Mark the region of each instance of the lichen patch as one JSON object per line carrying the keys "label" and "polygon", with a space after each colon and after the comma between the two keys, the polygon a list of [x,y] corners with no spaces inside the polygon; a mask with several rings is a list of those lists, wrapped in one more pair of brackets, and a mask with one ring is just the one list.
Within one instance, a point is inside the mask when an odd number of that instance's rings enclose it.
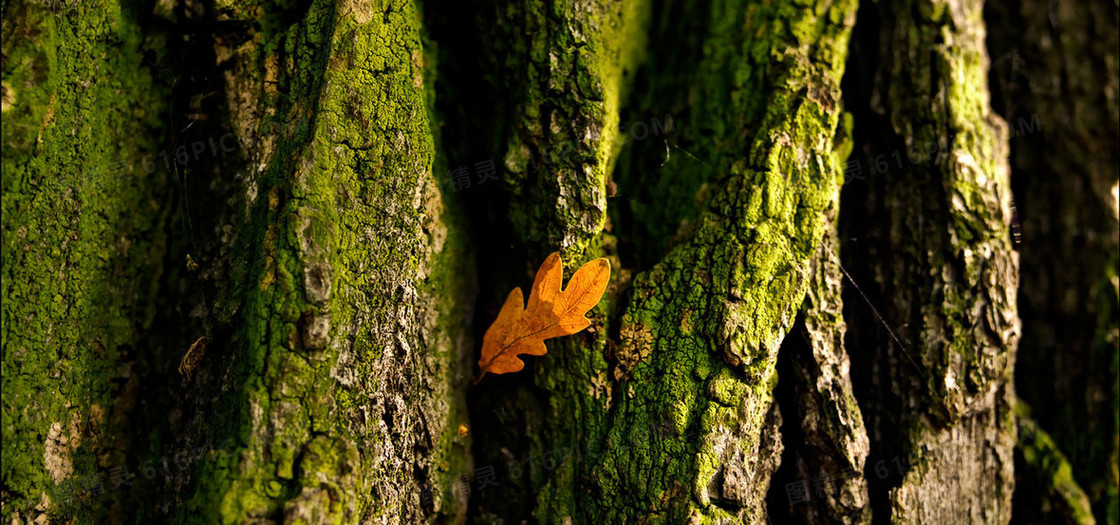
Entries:
{"label": "lichen patch", "polygon": [[56,484],[70,478],[73,474],[72,452],[77,449],[81,442],[80,425],[80,416],[76,413],[71,413],[71,417],[68,425],[65,429],[62,422],[56,422],[52,423],[45,442],[44,463],[46,470]]}

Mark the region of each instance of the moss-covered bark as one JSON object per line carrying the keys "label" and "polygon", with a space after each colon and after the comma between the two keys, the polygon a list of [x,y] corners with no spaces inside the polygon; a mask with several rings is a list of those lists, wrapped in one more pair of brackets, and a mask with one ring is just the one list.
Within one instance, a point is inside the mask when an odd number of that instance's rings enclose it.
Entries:
{"label": "moss-covered bark", "polygon": [[[558,523],[726,523],[799,522],[1004,523],[1011,517],[1014,463],[1039,516],[1086,524],[1115,502],[1116,410],[1116,298],[1115,95],[1115,54],[1094,49],[1092,35],[1115,27],[1115,5],[1088,4],[1102,22],[1075,36],[1061,28],[1082,10],[1056,12],[1059,54],[1045,38],[1025,39],[1047,67],[1068,69],[1061,91],[1083,131],[1025,156],[1046,167],[1027,174],[1074,173],[1079,193],[1057,199],[1057,212],[1024,218],[1025,239],[1065,246],[1068,253],[1030,259],[1038,288],[1024,298],[1039,325],[1031,368],[1052,352],[1059,320],[1078,332],[1073,356],[1054,361],[1065,376],[1031,391],[1036,398],[1054,390],[1056,411],[1015,416],[1011,374],[1018,337],[1016,254],[1011,251],[1007,126],[989,110],[984,29],[979,0],[866,1],[856,20],[857,1],[649,0],[479,0],[454,4],[405,0],[187,0],[138,4],[3,4],[3,511],[4,519],[224,523],[461,523],[468,520]],[[595,256],[611,258],[613,280],[586,333],[555,341],[520,374],[492,375],[468,389],[478,340],[512,286],[526,286],[545,254],[560,250],[569,271]],[[1050,283],[1039,276],[1077,265],[1074,231],[1084,232],[1090,271]],[[223,155],[175,163],[179,143],[220,143]],[[1048,180],[1027,185],[1020,209],[1043,207],[1058,186]],[[1087,409],[1076,406],[1064,379],[1088,384]],[[1105,57],[1083,67],[1070,53]],[[1072,425],[1092,416],[1089,439]],[[1113,113],[1087,111],[1084,100],[1099,102]],[[125,466],[131,484],[110,486]]]}
{"label": "moss-covered bark", "polygon": [[[622,142],[619,111],[644,52],[649,2],[477,2],[464,14],[432,9],[438,36],[477,32],[477,54],[446,54],[447,90],[441,90],[450,124],[449,154],[462,160],[493,159],[498,180],[474,179],[472,185],[457,188],[486,233],[478,236],[482,312],[476,319],[479,336],[512,286],[520,286],[549,251],[561,251],[569,271],[598,254],[613,257],[614,240],[607,225],[607,199],[614,187],[608,178]],[[476,452],[476,466],[497,472],[496,487],[485,485],[474,496],[479,516],[516,518],[536,513],[540,520],[554,521],[574,512],[571,452],[579,448],[568,424],[583,425],[581,419],[602,417],[601,392],[589,395],[588,377],[598,377],[605,389],[607,331],[603,315],[619,287],[616,279],[607,298],[595,312],[599,322],[585,335],[552,345],[550,354],[563,360],[554,368],[511,377],[489,377],[474,391],[476,428],[485,448]],[[464,16],[474,25],[466,29],[461,26]],[[613,258],[616,278],[622,265]],[[469,83],[481,83],[483,88],[471,90]]]}
{"label": "moss-covered bark", "polygon": [[[692,235],[626,291],[628,270],[618,271],[613,290],[598,312],[608,318],[578,342],[552,345],[547,364],[533,370],[533,389],[509,395],[512,380],[492,382],[502,395],[479,394],[484,401],[531,412],[523,418],[527,447],[510,434],[504,450],[485,458],[505,467],[507,480],[528,473],[524,484],[539,491],[529,510],[542,522],[604,521],[764,520],[763,498],[780,449],[770,397],[777,349],[808,287],[809,262],[825,232],[825,211],[839,187],[838,164],[846,152],[834,150],[833,139],[839,118],[838,90],[853,5],[803,6],[734,3],[694,6],[708,31],[695,37],[699,48],[710,50],[691,89],[699,90],[695,120],[712,129],[750,129],[713,145],[699,156],[715,159],[720,180]],[[550,216],[557,207],[552,198],[512,204],[515,238],[534,247],[529,255],[563,249],[572,265],[595,252],[574,249],[599,233],[585,227],[601,222],[598,206],[573,207],[561,200],[560,213],[579,219],[536,219],[526,227],[549,226],[549,235],[521,230],[520,216]],[[547,182],[550,195],[578,195],[601,184],[598,178],[566,179],[566,158],[557,165],[545,164],[512,181],[514,202]],[[617,117],[602,117],[599,109],[584,110],[576,117],[549,92],[549,111],[526,120],[556,122],[560,117],[611,128]],[[540,52],[510,58],[514,69],[548,70],[562,79],[569,76],[551,48],[545,45]],[[594,69],[590,86],[618,83],[618,67]],[[575,157],[584,173],[594,173],[613,164],[600,156]],[[495,514],[516,517],[517,507],[485,497]],[[678,174],[685,179],[712,177],[687,164]],[[597,242],[609,254],[614,254],[615,239],[606,234]],[[609,328],[610,318],[623,312],[620,329]],[[613,59],[625,62],[628,53],[611,51]],[[566,127],[551,129],[563,141]],[[632,188],[645,183],[628,174]],[[553,46],[566,45],[562,34]]]}
{"label": "moss-covered bark", "polygon": [[144,63],[135,3],[91,2],[64,4],[5,2],[3,28],[3,203],[2,346],[3,520],[17,522],[44,519],[46,513],[59,520],[100,521],[112,512],[121,496],[105,473],[108,468],[122,463],[129,448],[127,416],[136,382],[127,363],[146,357],[140,344],[152,322],[156,278],[160,275],[168,195],[165,173],[152,170],[162,100]]}
{"label": "moss-covered bark", "polygon": [[[1070,460],[1073,478],[1089,494],[1098,523],[1116,524],[1120,518],[1120,393],[1116,377],[1120,376],[1120,224],[1117,219],[1117,186],[1120,181],[1120,78],[1120,9],[1114,1],[1059,3],[1032,1],[1024,2],[991,2],[986,8],[992,57],[993,106],[1005,116],[1011,128],[1011,169],[1022,234],[1021,313],[1024,327],[1016,374],[1018,391],[1034,408],[1037,421]],[[1029,506],[1019,514],[1032,515]]]}
{"label": "moss-covered bark", "polygon": [[503,166],[510,176],[504,178],[510,193],[509,219],[517,240],[535,246],[560,248],[566,259],[583,258],[590,242],[602,232],[606,220],[607,180],[620,144],[619,131],[619,108],[626,95],[631,77],[644,51],[645,21],[649,15],[649,2],[529,2],[495,3],[497,28],[490,33],[492,57],[506,60],[495,68],[496,81],[511,91],[502,114],[512,121],[499,146]]}
{"label": "moss-covered bark", "polygon": [[812,262],[810,281],[803,314],[783,343],[778,364],[779,384],[774,396],[779,400],[785,423],[781,430],[785,448],[781,461],[781,468],[772,478],[768,506],[772,519],[779,522],[794,521],[801,523],[870,523],[871,513],[867,481],[862,474],[870,446],[860,409],[854,396],[850,370],[851,365],[844,342],[846,331],[841,293],[844,277],[839,258],[839,244],[835,223],[838,201],[828,212],[830,228]]}
{"label": "moss-covered bark", "polygon": [[212,341],[209,352],[228,355],[208,388],[221,388],[221,399],[186,425],[185,440],[228,443],[188,481],[179,512],[204,523],[283,518],[287,522],[412,522],[464,518],[467,493],[453,491],[449,479],[469,465],[468,440],[456,430],[467,418],[463,395],[471,346],[464,330],[469,311],[470,256],[452,210],[446,207],[433,177],[437,138],[430,123],[432,68],[422,39],[420,12],[412,2],[315,2],[302,9],[253,2],[216,4],[215,21],[240,27],[244,41],[215,38],[216,53],[226,72],[226,96],[234,124],[246,142],[247,172],[241,175],[246,217],[230,255],[246,263],[245,281],[233,283],[239,304],[228,339]]}
{"label": "moss-covered bark", "polygon": [[1097,523],[1092,514],[1089,499],[1075,479],[1070,463],[1049,435],[1034,422],[1024,405],[1020,404],[1018,416],[1018,442],[1016,448],[1016,482],[1014,500],[1015,521],[1026,523],[1089,525]]}
{"label": "moss-covered bark", "polygon": [[710,50],[697,85],[706,104],[722,105],[722,111],[705,113],[710,129],[746,129],[713,153],[719,178],[690,235],[651,269],[634,277],[612,357],[609,410],[605,425],[589,437],[604,457],[584,471],[588,491],[576,495],[579,507],[613,521],[765,521],[764,495],[778,458],[776,419],[771,401],[777,351],[808,288],[810,261],[826,232],[826,211],[840,185],[839,164],[847,152],[834,146],[839,114],[837,99],[854,6],[844,3],[802,5],[713,4],[704,48]]}
{"label": "moss-covered bark", "polygon": [[1006,523],[1010,517],[1015,433],[1011,376],[1020,325],[1016,313],[1017,258],[1011,248],[1011,217],[1006,124],[989,109],[981,2],[953,1],[886,3],[864,11],[868,41],[863,42],[861,60],[871,68],[859,82],[872,82],[873,95],[857,112],[856,127],[865,131],[860,162],[868,184],[855,186],[847,237],[854,238],[848,258],[863,282],[879,283],[872,297],[884,319],[868,311],[852,349],[860,397],[873,439],[867,474],[879,517],[898,523]]}

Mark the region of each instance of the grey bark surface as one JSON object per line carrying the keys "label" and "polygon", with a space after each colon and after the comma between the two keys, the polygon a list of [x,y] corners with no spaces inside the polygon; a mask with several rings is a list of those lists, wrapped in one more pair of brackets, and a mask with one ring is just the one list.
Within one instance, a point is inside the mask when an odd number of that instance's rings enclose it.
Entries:
{"label": "grey bark surface", "polygon": [[878,507],[877,518],[897,523],[1005,523],[1010,519],[1015,431],[1011,377],[1020,328],[1016,311],[1017,255],[1011,250],[1011,216],[1006,124],[989,109],[981,2],[953,1],[882,3],[876,8],[880,37],[875,46],[879,66],[871,74],[872,92],[864,124],[871,128],[861,149],[864,169],[872,172],[862,210],[856,208],[848,235],[857,236],[859,244],[849,245],[871,263],[860,275],[878,284],[872,300],[879,301],[883,319],[865,313],[864,334],[850,348],[865,383],[860,392],[872,441],[869,472],[885,470],[873,479],[872,493],[888,500]]}
{"label": "grey bark surface", "polygon": [[[842,289],[846,281],[838,253],[839,241],[836,231],[827,234],[812,264],[810,283],[802,315],[783,343],[778,370],[780,379],[775,396],[783,402],[785,418],[795,422],[797,428],[782,428],[789,452],[781,459],[782,469],[771,482],[769,508],[772,513],[781,515],[783,503],[788,504],[789,519],[804,523],[837,523],[850,524],[871,523],[871,510],[867,480],[864,476],[866,458],[870,450],[870,443],[854,393],[850,374],[851,364],[845,345],[846,326],[843,313]],[[793,502],[790,490],[806,490],[808,501]]]}

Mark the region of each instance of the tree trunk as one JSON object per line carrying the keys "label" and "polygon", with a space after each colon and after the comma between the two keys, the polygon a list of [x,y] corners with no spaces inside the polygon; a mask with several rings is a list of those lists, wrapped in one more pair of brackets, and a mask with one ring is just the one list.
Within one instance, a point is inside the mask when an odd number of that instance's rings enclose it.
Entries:
{"label": "tree trunk", "polygon": [[88,475],[125,462],[142,444],[130,440],[129,415],[139,401],[137,370],[154,360],[151,343],[169,221],[170,179],[165,172],[147,174],[165,106],[141,54],[143,38],[134,10],[114,4],[65,9],[64,14],[49,6],[5,2],[3,28],[3,271],[2,275],[3,417],[2,501],[5,518],[17,522],[74,515],[97,521],[126,511],[117,502],[60,497],[83,489]]}
{"label": "tree trunk", "polygon": [[[1116,2],[1066,6],[951,0],[879,2],[522,0],[508,2],[228,1],[36,3],[21,0],[3,6],[3,516],[15,523],[69,522],[310,523],[1117,523],[1118,377],[1117,16]],[[612,279],[585,332],[555,340],[521,371],[471,382],[482,336],[513,286],[526,291],[541,260],[560,251],[567,275],[596,256],[611,260]],[[1050,26],[1018,33],[1021,22]]]}
{"label": "tree trunk", "polygon": [[867,263],[856,271],[858,281],[875,284],[869,297],[881,313],[885,332],[875,328],[872,318],[859,325],[853,350],[858,396],[865,399],[873,440],[870,461],[888,473],[872,479],[872,494],[885,498],[877,512],[897,523],[1005,523],[1010,519],[1015,435],[1011,373],[1020,328],[1016,312],[1017,259],[1012,250],[1011,199],[1005,123],[989,109],[981,2],[965,1],[884,4],[865,19],[880,27],[878,41],[867,34],[868,52],[876,56],[869,99],[853,108],[873,125],[859,141],[867,165],[876,172],[861,189],[864,207],[855,206],[845,234],[857,238],[848,261]]}
{"label": "tree trunk", "polygon": [[[1116,382],[1120,372],[1120,281],[1118,277],[1120,233],[1117,220],[1117,167],[1120,163],[1120,113],[1118,61],[1120,7],[1114,2],[1086,2],[1054,4],[993,2],[987,9],[990,19],[1001,21],[991,28],[993,104],[1008,120],[1012,133],[1010,160],[1023,237],[1021,284],[1022,343],[1016,373],[1016,388],[1038,422],[1028,421],[1029,428],[1053,435],[1054,451],[1069,458],[1075,482],[1085,489],[1098,523],[1120,524],[1117,489],[1120,484],[1120,391]],[[1036,514],[1049,506],[1048,522],[1086,523],[1088,517],[1078,511],[1085,498],[1047,497],[1053,486],[1069,486],[1071,479],[1023,480],[1039,489],[1015,498],[1023,513]],[[1023,472],[1048,472],[1054,461],[1024,466]]]}

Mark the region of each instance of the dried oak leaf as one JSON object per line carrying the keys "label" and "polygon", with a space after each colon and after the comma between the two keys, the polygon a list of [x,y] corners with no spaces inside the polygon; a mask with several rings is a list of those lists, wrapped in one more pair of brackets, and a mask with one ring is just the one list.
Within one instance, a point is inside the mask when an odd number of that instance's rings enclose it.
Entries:
{"label": "dried oak leaf", "polygon": [[517,356],[523,354],[539,356],[546,354],[545,339],[574,334],[588,327],[591,323],[585,316],[600,300],[607,286],[610,275],[610,263],[606,258],[600,258],[583,265],[571,278],[566,289],[561,290],[563,268],[559,254],[554,252],[545,259],[537,273],[527,305],[523,305],[523,297],[520,287],[512,290],[500,311],[497,318],[484,335],[482,351],[479,362],[480,372],[476,379],[475,384],[487,373],[501,374],[520,371],[525,365]]}

